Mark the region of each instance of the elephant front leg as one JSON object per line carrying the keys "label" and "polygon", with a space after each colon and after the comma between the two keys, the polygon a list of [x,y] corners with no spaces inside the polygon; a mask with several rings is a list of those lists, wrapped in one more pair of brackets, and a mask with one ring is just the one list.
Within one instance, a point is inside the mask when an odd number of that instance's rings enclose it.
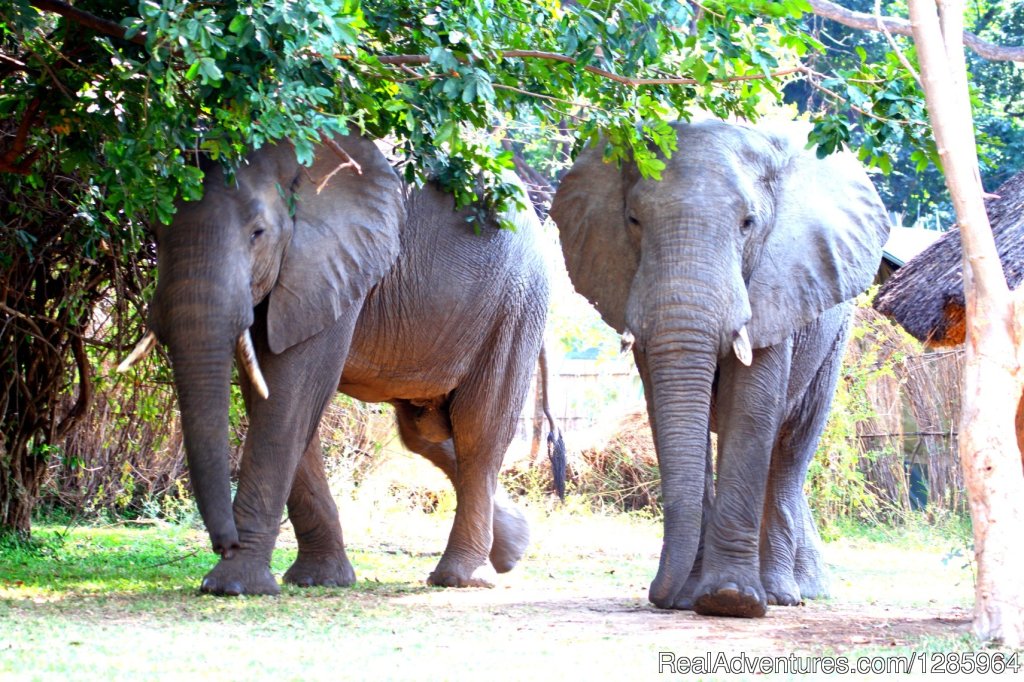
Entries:
{"label": "elephant front leg", "polygon": [[732,359],[722,362],[717,399],[717,417],[719,440],[719,468],[714,502],[707,525],[701,580],[695,591],[694,610],[703,615],[758,617],[766,615],[767,597],[760,578],[759,543],[767,480],[771,455],[780,424],[789,366],[789,349],[787,344],[755,351],[752,365],[748,369]]}
{"label": "elephant front leg", "polygon": [[803,519],[802,525],[803,529],[801,542],[797,547],[794,571],[794,577],[799,587],[802,597],[808,599],[820,599],[827,598],[831,592],[829,575],[821,551],[821,539],[807,502],[806,497],[802,497]]}
{"label": "elephant front leg", "polygon": [[318,586],[339,587],[352,585],[356,579],[354,570],[346,554],[338,511],[330,491],[323,467],[323,458],[319,433],[310,442],[299,464],[287,504],[290,519],[295,531],[298,547],[298,556],[284,576],[284,582],[302,587]]}
{"label": "elephant front leg", "polygon": [[[336,390],[351,336],[352,319],[342,317],[332,326],[304,342],[277,355],[267,352],[265,335],[254,325],[259,360],[269,391],[269,398],[261,399],[252,396],[248,386],[243,386],[251,424],[246,437],[233,507],[239,542],[238,550],[222,559],[202,581],[202,591],[215,594],[278,594],[280,589],[270,570],[270,563],[286,502],[290,497],[300,460],[315,434],[324,408]],[[300,487],[311,483],[309,469],[299,475]]]}
{"label": "elephant front leg", "polygon": [[802,597],[800,588],[794,577],[794,570],[798,537],[801,531],[800,520],[795,514],[799,507],[799,502],[788,495],[781,494],[770,484],[763,523],[760,546],[761,576],[768,603],[772,605],[792,606],[800,604]]}
{"label": "elephant front leg", "polygon": [[803,599],[828,595],[827,577],[820,553],[820,542],[803,489],[808,466],[815,450],[820,429],[828,414],[828,400],[821,405],[814,399],[803,401],[794,418],[787,423],[773,455],[769,475],[760,547],[761,577],[770,604],[789,606],[798,605]]}
{"label": "elephant front leg", "polygon": [[[203,593],[228,596],[251,595],[278,595],[281,589],[270,570],[271,558],[279,528],[280,511],[274,516],[267,513],[266,507],[275,508],[274,502],[267,502],[267,496],[272,490],[263,490],[264,496],[251,486],[253,462],[253,435],[251,430],[245,441],[239,478],[239,486],[233,506],[239,538],[239,548],[223,557],[204,578],[200,588]],[[283,501],[277,509],[283,508]]]}

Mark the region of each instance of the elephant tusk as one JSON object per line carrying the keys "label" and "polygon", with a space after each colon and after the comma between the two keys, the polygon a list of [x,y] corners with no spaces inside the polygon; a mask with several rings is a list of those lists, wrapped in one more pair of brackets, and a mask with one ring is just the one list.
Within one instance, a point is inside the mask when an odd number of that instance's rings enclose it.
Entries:
{"label": "elephant tusk", "polygon": [[635,342],[635,337],[629,329],[626,329],[622,334],[620,338],[620,352],[624,354],[632,350]]}
{"label": "elephant tusk", "polygon": [[254,386],[258,394],[266,400],[269,396],[269,391],[259,366],[256,356],[249,330],[248,329],[240,335],[237,344],[237,348],[241,364]]}
{"label": "elephant tusk", "polygon": [[750,366],[753,358],[753,354],[749,335],[745,324],[736,334],[733,344],[733,350],[737,358],[746,366]]}
{"label": "elephant tusk", "polygon": [[119,373],[124,373],[139,361],[145,357],[155,346],[158,340],[152,331],[148,331],[136,345],[128,357],[123,360],[118,366],[116,370]]}

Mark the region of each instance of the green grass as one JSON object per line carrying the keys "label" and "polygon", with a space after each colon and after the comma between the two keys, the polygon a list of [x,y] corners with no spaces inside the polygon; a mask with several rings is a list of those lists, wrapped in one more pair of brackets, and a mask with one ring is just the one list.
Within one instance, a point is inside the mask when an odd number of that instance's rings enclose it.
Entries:
{"label": "green grass", "polygon": [[[39,526],[32,546],[0,544],[0,679],[140,680],[202,678],[299,680],[376,679],[513,679],[556,676],[628,679],[656,677],[657,652],[739,651],[892,653],[904,647],[977,648],[955,628],[917,639],[901,637],[897,646],[850,637],[819,641],[807,633],[828,621],[830,608],[844,609],[884,624],[886,609],[944,612],[971,604],[970,574],[953,562],[942,563],[942,549],[907,540],[894,544],[857,536],[827,545],[827,558],[833,569],[835,596],[829,602],[800,609],[773,609],[765,620],[703,619],[687,613],[657,611],[648,605],[645,594],[660,552],[660,523],[642,515],[603,515],[579,508],[556,510],[540,504],[527,509],[535,536],[530,552],[516,571],[499,577],[493,590],[441,590],[422,583],[436,562],[448,532],[451,511],[430,515],[399,508],[366,507],[341,503],[352,560],[360,581],[352,588],[337,590],[284,587],[279,598],[216,598],[198,594],[199,580],[216,563],[202,531],[165,525],[111,525],[96,527]],[[280,577],[295,556],[294,541],[284,532],[271,569]]]}
{"label": "green grass", "polygon": [[892,544],[907,547],[929,547],[938,542],[967,547],[973,542],[971,523],[969,515],[944,512],[927,513],[923,512],[910,512],[902,515],[900,523],[891,525],[875,524],[845,520],[828,530],[835,538],[858,539],[879,543]]}

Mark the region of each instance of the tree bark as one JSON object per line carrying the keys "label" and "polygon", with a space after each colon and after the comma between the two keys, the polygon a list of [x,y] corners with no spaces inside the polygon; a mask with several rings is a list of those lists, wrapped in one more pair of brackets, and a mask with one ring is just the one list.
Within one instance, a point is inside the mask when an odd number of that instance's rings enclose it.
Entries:
{"label": "tree bark", "polygon": [[543,392],[539,370],[535,378],[534,391],[534,411],[532,421],[531,444],[529,454],[529,461],[532,467],[537,465],[540,454],[544,423],[544,409]]}
{"label": "tree bark", "polygon": [[[889,33],[907,36],[913,36],[913,31],[909,23],[899,18],[885,16],[881,17],[865,13],[852,11],[829,0],[809,0],[813,13],[818,16],[832,20],[849,27],[869,31],[880,31],[880,24]],[[981,57],[994,61],[1009,61],[1024,62],[1024,46],[1003,46],[986,41],[974,34],[963,31],[963,42]]]}
{"label": "tree bark", "polygon": [[963,44],[963,0],[910,0],[909,11],[929,114],[961,231],[967,326],[959,449],[972,516],[977,574],[973,630],[980,638],[1019,648],[1024,640],[1024,550],[1019,540],[1019,530],[1024,522],[1024,482],[1015,431],[1016,408],[1024,386],[1020,360],[1024,337],[1021,333],[1021,298],[1008,290],[984,206],[968,92]]}

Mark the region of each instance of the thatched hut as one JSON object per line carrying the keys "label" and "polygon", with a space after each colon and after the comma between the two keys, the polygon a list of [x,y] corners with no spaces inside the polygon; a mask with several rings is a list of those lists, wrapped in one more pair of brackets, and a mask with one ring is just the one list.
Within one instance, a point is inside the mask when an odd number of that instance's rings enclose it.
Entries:
{"label": "thatched hut", "polygon": [[[963,284],[962,257],[959,230],[953,229],[895,273],[881,288],[873,304],[876,309],[896,320],[913,336],[931,347],[946,347],[961,344],[965,339],[965,298]],[[1024,171],[1014,176],[995,191],[996,198],[987,201],[986,208],[1007,282],[1011,289],[1016,289],[1024,278]],[[1018,444],[1024,454],[1024,398],[1019,405],[1016,419]]]}

